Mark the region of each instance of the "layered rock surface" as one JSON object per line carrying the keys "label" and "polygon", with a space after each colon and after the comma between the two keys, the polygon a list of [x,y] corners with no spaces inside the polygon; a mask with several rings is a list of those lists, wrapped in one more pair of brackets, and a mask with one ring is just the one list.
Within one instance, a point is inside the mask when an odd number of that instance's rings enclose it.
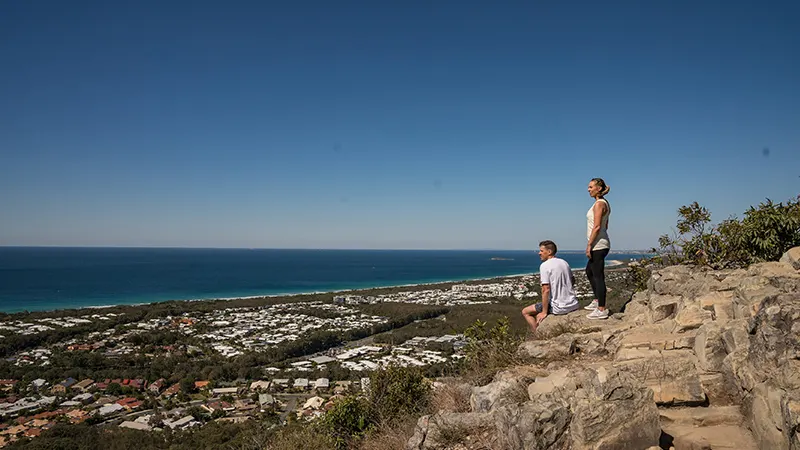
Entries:
{"label": "layered rock surface", "polygon": [[470,413],[439,413],[421,418],[407,448],[415,450],[457,448],[527,449],[646,449],[651,448],[800,450],[800,248],[789,250],[779,262],[755,264],[746,269],[713,271],[689,266],[666,267],[652,274],[647,290],[635,294],[623,312],[602,321],[587,320],[583,309],[564,316],[549,316],[536,332],[550,339],[528,340],[518,350],[535,361],[526,373],[536,373],[542,376],[518,377],[511,371],[499,373],[490,384],[473,388]]}

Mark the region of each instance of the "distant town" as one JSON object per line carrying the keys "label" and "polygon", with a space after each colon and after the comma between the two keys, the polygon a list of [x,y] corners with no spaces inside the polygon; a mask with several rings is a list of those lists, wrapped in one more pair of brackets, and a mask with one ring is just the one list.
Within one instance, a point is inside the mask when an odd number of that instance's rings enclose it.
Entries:
{"label": "distant town", "polygon": [[[176,359],[185,364],[201,360],[234,363],[308,340],[325,332],[325,336],[369,330],[386,330],[393,316],[365,313],[366,309],[401,307],[436,313],[440,307],[465,308],[502,303],[521,305],[538,301],[538,276],[534,275],[484,281],[452,284],[447,288],[432,288],[425,286],[399,292],[372,295],[358,291],[330,295],[329,301],[287,302],[254,307],[232,307],[203,312],[187,312],[126,322],[125,314],[96,309],[73,316],[10,319],[0,323],[0,343],[23,335],[27,340],[84,327],[98,330],[35,346],[5,356],[2,373],[22,375],[0,380],[0,446],[24,437],[34,437],[61,421],[153,431],[197,427],[211,421],[241,421],[269,417],[277,423],[289,420],[309,420],[323,413],[338,396],[368,389],[369,372],[393,365],[432,368],[457,364],[464,356],[465,336],[461,333],[442,333],[438,335],[417,335],[395,342],[374,343],[372,335],[265,364],[255,364],[245,376],[179,378],[139,376],[57,378],[61,365],[75,364],[75,358],[102,366],[111,361],[130,361],[149,367]],[[588,282],[578,284],[578,296],[589,296]],[[260,376],[247,376],[255,370]]]}

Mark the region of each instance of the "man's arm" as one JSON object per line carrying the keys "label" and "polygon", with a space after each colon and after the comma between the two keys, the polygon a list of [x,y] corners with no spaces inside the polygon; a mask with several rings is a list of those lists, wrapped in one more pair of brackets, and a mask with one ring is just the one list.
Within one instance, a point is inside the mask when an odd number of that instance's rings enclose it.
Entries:
{"label": "man's arm", "polygon": [[540,321],[547,316],[549,311],[550,291],[550,284],[542,284],[542,312],[537,315],[537,317]]}

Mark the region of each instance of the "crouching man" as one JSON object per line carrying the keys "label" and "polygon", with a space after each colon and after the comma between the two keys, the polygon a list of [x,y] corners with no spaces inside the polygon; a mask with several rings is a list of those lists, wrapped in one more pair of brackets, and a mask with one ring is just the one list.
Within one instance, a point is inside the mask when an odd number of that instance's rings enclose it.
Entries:
{"label": "crouching man", "polygon": [[540,276],[542,292],[542,302],[531,305],[522,310],[523,316],[528,323],[532,331],[535,332],[540,323],[550,314],[562,315],[578,309],[578,301],[574,289],[574,277],[569,265],[565,260],[556,257],[557,245],[548,239],[539,243],[539,255],[542,261],[540,268]]}

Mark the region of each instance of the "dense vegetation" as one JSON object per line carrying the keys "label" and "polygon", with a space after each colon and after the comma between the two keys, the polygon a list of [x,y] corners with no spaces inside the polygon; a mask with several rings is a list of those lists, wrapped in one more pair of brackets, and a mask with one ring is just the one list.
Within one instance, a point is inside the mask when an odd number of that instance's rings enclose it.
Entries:
{"label": "dense vegetation", "polygon": [[754,263],[778,260],[784,252],[795,246],[800,246],[800,196],[789,201],[776,203],[768,199],[755,207],[751,206],[744,214],[742,218],[732,217],[713,225],[711,212],[697,202],[678,208],[678,218],[675,231],[671,235],[665,234],[659,238],[659,247],[652,249],[656,256],[642,261],[642,264],[632,266],[631,274],[642,289],[652,269],[656,267],[678,264],[689,264],[709,267],[713,269],[740,268]]}

